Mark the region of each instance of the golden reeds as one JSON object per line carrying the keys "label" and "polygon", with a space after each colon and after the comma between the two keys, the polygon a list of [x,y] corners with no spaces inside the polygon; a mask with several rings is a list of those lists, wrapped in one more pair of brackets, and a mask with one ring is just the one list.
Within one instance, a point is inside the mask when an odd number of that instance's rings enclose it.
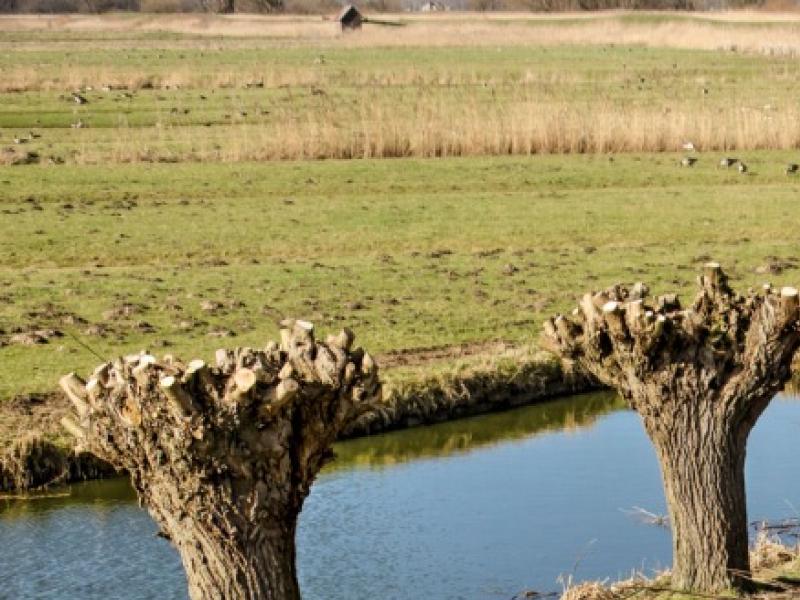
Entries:
{"label": "golden reeds", "polygon": [[[610,44],[715,50],[735,48],[740,51],[794,53],[800,51],[800,14],[735,11],[719,13],[700,13],[628,11],[604,11],[597,13],[446,13],[422,15],[382,15],[381,19],[401,22],[407,26],[392,28],[391,36],[379,25],[369,25],[356,34],[343,34],[332,16],[324,17],[233,15],[88,15],[16,15],[0,17],[0,31],[44,31],[134,33],[162,32],[195,36],[194,44],[205,45],[214,36],[233,38],[243,47],[262,47],[299,41],[349,47],[370,46],[478,46],[517,45]],[[113,42],[115,48],[129,44],[137,48],[148,41],[124,37]],[[34,36],[28,41],[14,40],[15,46],[40,45],[40,41]],[[630,15],[653,16],[653,20],[625,20]],[[172,42],[176,47],[186,47],[186,39]]]}
{"label": "golden reeds", "polygon": [[82,130],[73,132],[73,145],[66,160],[77,163],[187,161],[218,161],[227,162],[277,160],[423,157],[644,152],[679,151],[688,139],[701,151],[723,151],[769,149],[800,149],[800,108],[789,107],[779,111],[738,107],[722,113],[717,109],[655,110],[647,108],[620,108],[609,104],[561,105],[529,102],[503,106],[473,101],[454,106],[421,101],[399,114],[383,103],[356,105],[347,115],[322,106],[293,115],[289,113],[259,124],[219,125],[211,128],[188,126]]}

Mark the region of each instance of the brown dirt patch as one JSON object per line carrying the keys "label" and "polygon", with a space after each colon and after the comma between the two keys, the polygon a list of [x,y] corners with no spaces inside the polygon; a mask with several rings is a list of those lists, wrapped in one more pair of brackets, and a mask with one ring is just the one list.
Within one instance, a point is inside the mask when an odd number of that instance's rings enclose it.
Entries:
{"label": "brown dirt patch", "polygon": [[67,414],[69,408],[67,399],[59,392],[52,393],[23,395],[16,396],[11,399],[0,403],[0,450],[10,445],[12,441],[33,433],[39,433],[48,436],[60,434],[60,419]]}
{"label": "brown dirt patch", "polygon": [[378,355],[375,359],[381,369],[405,366],[414,366],[443,361],[468,357],[480,354],[498,354],[514,347],[511,343],[496,340],[492,341],[467,343],[452,345],[395,350]]}

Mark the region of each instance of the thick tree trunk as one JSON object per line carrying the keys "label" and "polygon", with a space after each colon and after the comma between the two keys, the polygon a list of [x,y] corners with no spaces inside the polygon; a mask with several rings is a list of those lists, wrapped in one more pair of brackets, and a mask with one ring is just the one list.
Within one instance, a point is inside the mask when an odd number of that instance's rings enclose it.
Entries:
{"label": "thick tree trunk", "polygon": [[792,357],[800,342],[800,295],[794,287],[784,287],[778,293],[766,284],[760,293],[751,291],[745,296],[734,293],[718,263],[708,263],[698,281],[701,288],[691,307],[683,309],[674,293],[647,300],[648,287],[640,283],[629,289],[619,284],[604,291],[585,295],[572,314],[576,321],[561,315],[545,323],[545,342],[565,359],[575,362],[604,383],[617,389],[640,415],[659,456],[673,531],[673,587],[687,591],[717,592],[730,588],[746,588],[749,571],[748,538],[744,481],[745,440],[760,414],[789,378]]}
{"label": "thick tree trunk", "polygon": [[246,528],[230,536],[219,536],[220,532],[206,524],[195,521],[182,523],[173,540],[179,551],[189,584],[189,595],[194,600],[205,600],[215,598],[234,598],[244,600],[300,600],[295,563],[295,524],[293,520],[268,531],[254,531],[250,528]]}
{"label": "thick tree trunk", "polygon": [[717,591],[745,587],[750,570],[744,470],[746,436],[736,431],[736,427],[714,422],[709,418],[707,423],[696,422],[676,436],[658,432],[651,436],[661,468],[665,494],[673,535],[673,563],[671,581],[673,589]]}
{"label": "thick tree trunk", "polygon": [[332,455],[330,448],[343,428],[381,395],[375,361],[362,349],[352,349],[354,335],[347,329],[321,343],[315,340],[313,325],[304,321],[287,320],[281,323],[281,345],[271,341],[264,349],[218,350],[215,368],[198,359],[185,364],[170,355],[161,360],[149,354],[133,355],[98,367],[87,383],[72,373],[60,380],[75,409],[75,416],[62,422],[84,447],[129,473],[135,490],[164,533],[178,548],[186,571],[190,594],[195,600],[300,600],[295,567],[295,530],[297,517],[317,472]]}

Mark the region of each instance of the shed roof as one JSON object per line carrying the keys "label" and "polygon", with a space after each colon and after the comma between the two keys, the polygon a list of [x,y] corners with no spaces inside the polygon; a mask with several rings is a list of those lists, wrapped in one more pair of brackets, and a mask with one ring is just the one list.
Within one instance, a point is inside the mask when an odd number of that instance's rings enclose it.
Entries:
{"label": "shed roof", "polygon": [[340,22],[347,22],[352,20],[357,17],[361,17],[361,14],[356,7],[352,4],[346,4],[342,9],[336,19]]}

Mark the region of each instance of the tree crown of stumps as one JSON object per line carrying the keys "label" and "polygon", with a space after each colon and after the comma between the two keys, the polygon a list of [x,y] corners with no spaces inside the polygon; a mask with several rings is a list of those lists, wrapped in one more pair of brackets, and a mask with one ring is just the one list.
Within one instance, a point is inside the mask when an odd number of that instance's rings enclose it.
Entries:
{"label": "tree crown of stumps", "polygon": [[729,285],[727,277],[718,263],[707,263],[698,279],[700,289],[691,306],[684,309],[675,293],[648,298],[649,288],[641,282],[629,287],[618,284],[603,291],[584,295],[570,317],[559,315],[544,322],[544,342],[547,347],[569,361],[574,361],[608,385],[618,389],[631,401],[629,390],[662,394],[665,400],[670,397],[670,388],[685,383],[694,387],[697,394],[731,397],[740,396],[755,382],[761,390],[765,377],[777,393],[788,377],[789,361],[797,345],[798,317],[798,290],[791,286],[777,290],[767,283],[759,293],[751,289],[746,295],[736,294]]}
{"label": "tree crown of stumps", "polygon": [[98,365],[87,382],[71,372],[60,381],[76,412],[62,421],[81,446],[129,473],[140,499],[179,550],[186,570],[191,598],[225,597],[234,599],[293,600],[299,598],[294,561],[294,534],[297,515],[318,471],[332,455],[331,447],[342,429],[381,397],[377,366],[368,352],[353,347],[354,335],[348,328],[320,343],[315,338],[313,325],[307,321],[288,319],[281,322],[281,343],[271,342],[261,349],[217,350],[215,367],[198,359],[185,363],[169,355],[160,360],[146,352]]}
{"label": "tree crown of stumps", "polygon": [[[99,365],[86,382],[74,373],[64,376],[59,383],[75,408],[75,414],[64,418],[61,424],[84,446],[121,468],[136,469],[157,446],[167,455],[184,454],[193,446],[198,456],[209,456],[207,451],[218,443],[228,444],[224,451],[232,456],[237,454],[233,441],[247,445],[252,439],[233,440],[238,432],[252,429],[263,437],[279,423],[290,422],[302,430],[292,432],[296,441],[322,446],[380,395],[377,366],[370,354],[359,348],[353,349],[354,335],[348,328],[328,337],[325,343],[315,341],[313,325],[307,321],[288,319],[281,322],[281,343],[270,341],[263,349],[243,348],[217,350],[215,367],[198,358],[185,363],[169,354],[160,359],[146,352],[127,356]],[[323,434],[318,440],[305,439],[310,433]],[[270,455],[270,446],[257,448]],[[304,429],[316,424],[313,432]]]}

